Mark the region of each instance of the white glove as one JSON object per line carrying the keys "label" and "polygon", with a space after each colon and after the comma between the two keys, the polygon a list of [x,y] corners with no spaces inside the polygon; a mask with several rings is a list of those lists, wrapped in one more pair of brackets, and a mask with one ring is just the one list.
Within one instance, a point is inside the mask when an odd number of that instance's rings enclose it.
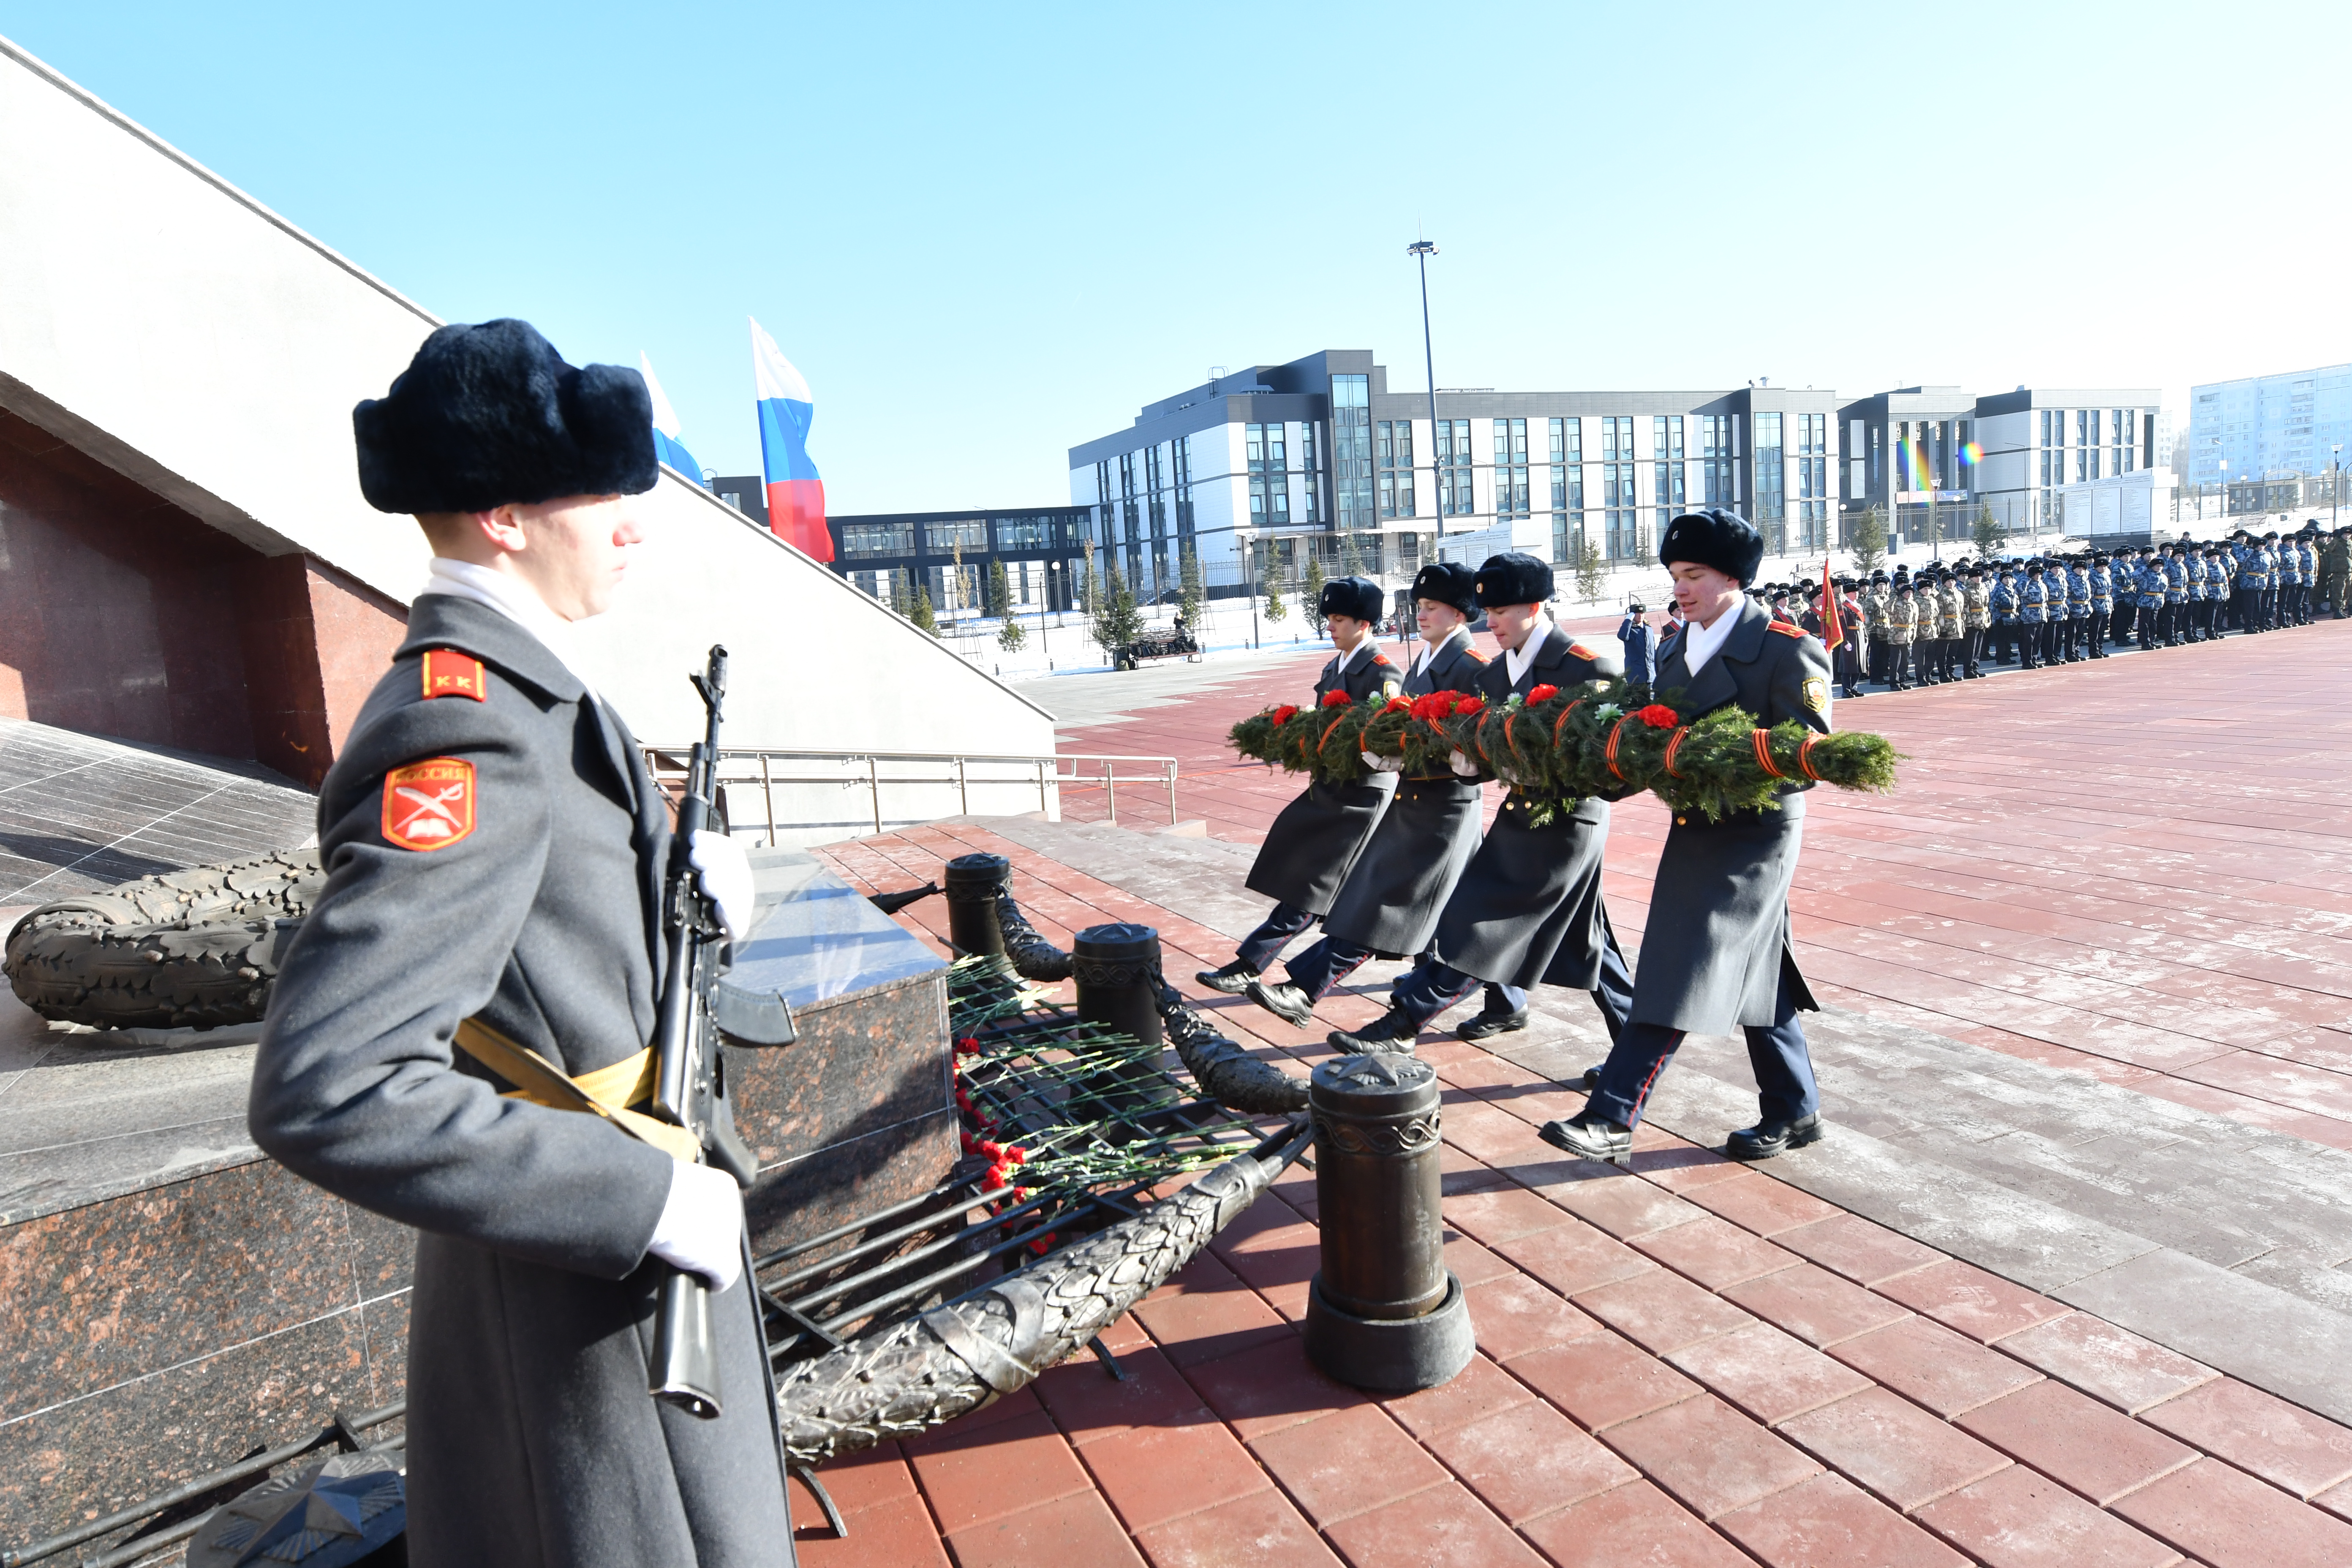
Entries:
{"label": "white glove", "polygon": [[1402,763],[1400,758],[1365,752],[1359,752],[1364,764],[1370,771],[1384,773],[1401,772]]}
{"label": "white glove", "polygon": [[1480,771],[1477,764],[1470,761],[1464,752],[1457,749],[1451,752],[1448,763],[1454,773],[1465,777],[1475,777]]}
{"label": "white glove", "polygon": [[725,834],[705,828],[695,832],[689,847],[688,863],[697,870],[698,889],[712,902],[730,941],[739,942],[749,933],[753,919],[755,894],[752,873],[741,845]]}
{"label": "white glove", "polygon": [[715,1167],[674,1161],[670,1188],[647,1251],[678,1268],[699,1275],[713,1290],[727,1290],[740,1276],[744,1218],[740,1190],[733,1177]]}

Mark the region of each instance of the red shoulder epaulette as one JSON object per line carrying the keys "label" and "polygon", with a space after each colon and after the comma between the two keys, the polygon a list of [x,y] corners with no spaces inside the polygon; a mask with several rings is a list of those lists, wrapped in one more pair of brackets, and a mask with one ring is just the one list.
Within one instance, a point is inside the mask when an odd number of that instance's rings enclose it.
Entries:
{"label": "red shoulder epaulette", "polygon": [[472,657],[449,648],[426,649],[422,661],[422,694],[425,699],[464,697],[486,701],[487,694],[482,663]]}
{"label": "red shoulder epaulette", "polygon": [[1801,641],[1811,635],[1800,627],[1776,621],[1769,623],[1770,629]]}
{"label": "red shoulder epaulette", "polygon": [[1589,661],[1597,661],[1600,656],[1593,650],[1580,641],[1571,641],[1570,651],[1572,655]]}
{"label": "red shoulder epaulette", "polygon": [[1466,648],[1463,651],[1483,666],[1492,661],[1486,657],[1474,648]]}
{"label": "red shoulder epaulette", "polygon": [[1384,653],[1377,653],[1373,661],[1374,665],[1392,666],[1391,662]]}

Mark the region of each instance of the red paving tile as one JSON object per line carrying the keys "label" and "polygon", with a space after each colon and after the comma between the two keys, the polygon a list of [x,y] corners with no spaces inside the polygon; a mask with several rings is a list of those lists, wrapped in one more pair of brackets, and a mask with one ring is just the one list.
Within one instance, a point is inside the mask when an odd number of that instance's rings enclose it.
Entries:
{"label": "red paving tile", "polygon": [[1220,1423],[1136,1428],[1100,1438],[1082,1451],[1086,1466],[1130,1532],[1139,1531],[1179,1516],[1269,1489],[1273,1482],[1230,1430]]}
{"label": "red paving tile", "polygon": [[1916,1317],[1841,1342],[1828,1352],[1834,1358],[1948,1419],[2041,1379],[2037,1372],[1938,1324]]}
{"label": "red paving tile", "polygon": [[2056,1483],[2022,1468],[2013,1466],[1918,1510],[1916,1520],[1992,1568],[2161,1568],[2179,1560],[2177,1552],[2093,1505]]}
{"label": "red paving tile", "polygon": [[2236,1380],[2225,1378],[2208,1383],[2142,1412],[2142,1420],[2210,1455],[2224,1458],[2299,1498],[2311,1499],[2352,1478],[2352,1431]]}
{"label": "red paving tile", "polygon": [[1706,1339],[1747,1326],[1755,1320],[1734,1305],[1669,1271],[1656,1269],[1576,1295],[1576,1305],[1656,1355],[1664,1355]]}
{"label": "red paving tile", "polygon": [[1808,1263],[1724,1289],[1723,1295],[1752,1313],[1784,1329],[1816,1346],[1828,1347],[1910,1316],[1906,1310]]}
{"label": "red paving tile", "polygon": [[1638,1480],[1543,1517],[1523,1527],[1523,1532],[1561,1568],[1753,1568],[1753,1561],[1655,1487]]}
{"label": "red paving tile", "polygon": [[1459,1568],[1466,1563],[1496,1568],[1544,1568],[1542,1558],[1459,1483],[1448,1483],[1329,1525],[1327,1534],[1351,1568]]}
{"label": "red paving tile", "polygon": [[1034,1386],[1063,1432],[1077,1446],[1137,1426],[1167,1426],[1212,1419],[1201,1397],[1156,1347],[1114,1349],[1128,1379],[1116,1379],[1090,1354],[1049,1370]]}
{"label": "red paving tile", "polygon": [[2164,1477],[2113,1504],[2113,1510],[2171,1546],[2220,1568],[2339,1568],[2352,1561],[2352,1526],[2210,1457]]}
{"label": "red paving tile", "polygon": [[1258,1458],[1312,1520],[1328,1530],[1332,1522],[1444,1482],[1445,1471],[1381,1410],[1367,1405],[1255,1436],[1250,1443]]}
{"label": "red paving tile", "polygon": [[1872,1388],[1785,1422],[1779,1430],[1828,1465],[1906,1512],[1980,1479],[2011,1463],[2003,1456],[1886,1390]]}
{"label": "red paving tile", "polygon": [[1600,1324],[1556,1293],[1526,1276],[1516,1272],[1499,1280],[1465,1289],[1478,1349],[1498,1360],[1507,1360],[1531,1351],[1567,1342],[1601,1331]]}
{"label": "red paving tile", "polygon": [[1979,1342],[1990,1342],[2063,1315],[2069,1310],[2059,1302],[1953,1258],[1882,1283],[1878,1292]]}
{"label": "red paving tile", "polygon": [[1601,1230],[1622,1240],[1629,1240],[1702,1218],[1703,1210],[1635,1176],[1611,1174],[1549,1186],[1545,1195]]}
{"label": "red paving tile", "polygon": [[1668,1362],[1759,1421],[1773,1425],[1867,1388],[1871,1380],[1769,1324],[1758,1321],[1733,1331],[1696,1342],[1667,1356]]}
{"label": "red paving tile", "polygon": [[1508,1363],[1508,1370],[1590,1430],[1598,1431],[1699,1394],[1699,1385],[1618,1336],[1603,1332],[1565,1345],[1529,1352]]}
{"label": "red paving tile", "polygon": [[1958,1417],[1955,1425],[2103,1506],[2197,1458],[2197,1452],[2061,1383],[2044,1380]]}
{"label": "red paving tile", "polygon": [[1525,1188],[1514,1186],[1444,1199],[1443,1209],[1446,1222],[1491,1247],[1569,1223],[1566,1211]]}
{"label": "red paving tile", "polygon": [[1943,1259],[1944,1254],[1853,1215],[1840,1215],[1776,1234],[1776,1244],[1865,1288]]}
{"label": "red paving tile", "polygon": [[1524,1270],[1569,1296],[1657,1268],[1641,1254],[1573,1219],[1567,1225],[1496,1245],[1496,1250]]}
{"label": "red paving tile", "polygon": [[1501,1517],[1516,1524],[1637,1479],[1636,1471],[1549,1405],[1534,1400],[1426,1439],[1437,1457]]}
{"label": "red paving tile", "polygon": [[1718,1289],[1797,1265],[1799,1258],[1729,1222],[1709,1215],[1687,1224],[1633,1238],[1631,1243],[1638,1251],[1708,1289]]}
{"label": "red paving tile", "polygon": [[1289,1338],[1292,1331],[1270,1307],[1212,1255],[1202,1255],[1134,1309],[1134,1314],[1179,1367],[1233,1355],[1264,1343]]}
{"label": "red paving tile", "polygon": [[1370,1404],[1363,1394],[1330,1381],[1308,1362],[1301,1340],[1294,1333],[1286,1333],[1281,1340],[1234,1356],[1188,1368],[1188,1379],[1213,1410],[1245,1439],[1314,1419],[1328,1412]]}
{"label": "red paving tile", "polygon": [[1089,1568],[1116,1568],[1124,1563],[1141,1568],[1143,1559],[1102,1498],[1089,1491],[1039,1504],[948,1535],[958,1568],[1030,1568],[1041,1561],[1087,1564]]}
{"label": "red paving tile", "polygon": [[1492,1416],[1534,1398],[1529,1391],[1486,1357],[1475,1355],[1462,1372],[1445,1384],[1382,1400],[1383,1408],[1424,1444],[1452,1428]]}
{"label": "red paving tile", "polygon": [[2212,1370],[2088,1313],[2074,1312],[2004,1339],[2000,1350],[2129,1414],[2136,1414],[2219,1375]]}
{"label": "red paving tile", "polygon": [[949,1559],[933,1516],[921,1499],[911,1494],[866,1508],[845,1517],[850,1534],[837,1540],[813,1502],[794,1501],[794,1549],[798,1563],[808,1568],[948,1568]]}
{"label": "red paving tile", "polygon": [[1793,1485],[1817,1472],[1822,1466],[1757,1423],[1711,1395],[1704,1394],[1612,1428],[1602,1435],[1602,1441],[1699,1517],[1709,1520]]}
{"label": "red paving tile", "polygon": [[[1285,1568],[1328,1568],[1339,1563],[1311,1525],[1284,1495],[1271,1489],[1184,1516],[1138,1533],[1137,1541],[1154,1568],[1264,1568],[1277,1563]],[[1050,1568],[1092,1568],[1080,1561],[1065,1561]]]}
{"label": "red paving tile", "polygon": [[1824,1474],[1718,1519],[1717,1526],[1774,1568],[1962,1568],[1967,1560],[1840,1477]]}

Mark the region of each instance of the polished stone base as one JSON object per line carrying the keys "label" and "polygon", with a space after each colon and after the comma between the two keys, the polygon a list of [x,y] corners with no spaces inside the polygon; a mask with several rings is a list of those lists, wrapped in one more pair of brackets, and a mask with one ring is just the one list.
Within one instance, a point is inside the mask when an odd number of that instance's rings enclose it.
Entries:
{"label": "polished stone base", "polygon": [[1310,1360],[1332,1379],[1357,1388],[1381,1392],[1401,1392],[1433,1387],[1449,1381],[1467,1365],[1475,1350],[1475,1338],[1464,1288],[1449,1268],[1446,1295],[1439,1306],[1422,1317],[1402,1320],[1373,1320],[1353,1316],[1329,1305],[1321,1292],[1319,1273],[1311,1283],[1304,1325],[1305,1344]]}

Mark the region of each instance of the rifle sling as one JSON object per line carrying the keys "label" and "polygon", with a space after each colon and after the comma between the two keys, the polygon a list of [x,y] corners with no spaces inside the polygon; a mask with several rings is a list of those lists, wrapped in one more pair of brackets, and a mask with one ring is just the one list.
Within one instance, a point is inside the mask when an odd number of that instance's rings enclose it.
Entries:
{"label": "rifle sling", "polygon": [[650,1100],[656,1070],[655,1053],[648,1047],[622,1061],[573,1079],[539,1054],[471,1016],[458,1024],[454,1043],[467,1054],[516,1088],[507,1095],[555,1110],[597,1115],[635,1138],[688,1163],[698,1163],[702,1152],[697,1140],[685,1130],[630,1108]]}

